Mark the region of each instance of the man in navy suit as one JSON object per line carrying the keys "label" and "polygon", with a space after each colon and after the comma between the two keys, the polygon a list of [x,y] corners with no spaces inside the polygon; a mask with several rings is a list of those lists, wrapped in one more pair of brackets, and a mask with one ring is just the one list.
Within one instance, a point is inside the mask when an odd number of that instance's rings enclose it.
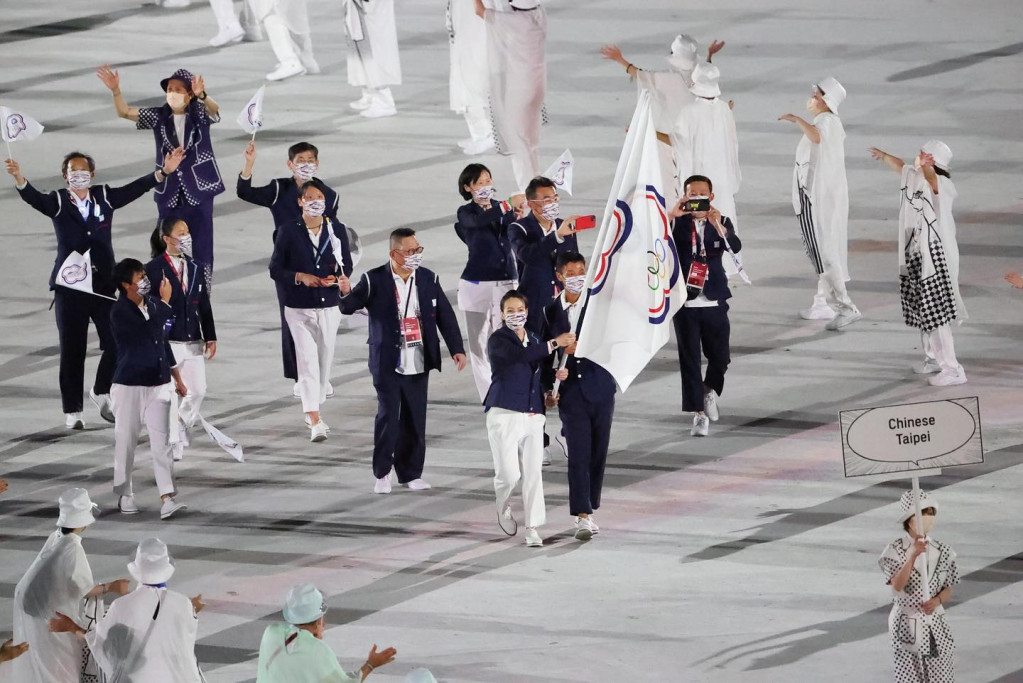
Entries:
{"label": "man in navy suit", "polygon": [[364,307],[369,314],[369,367],[378,396],[378,410],[375,422],[373,461],[376,493],[385,494],[391,491],[390,472],[393,466],[400,484],[414,490],[426,490],[431,486],[421,478],[425,457],[426,420],[429,371],[441,368],[440,335],[443,339],[459,371],[466,366],[466,358],[457,319],[435,273],[421,266],[423,250],[411,228],[399,228],[390,233],[390,262],[365,273],[352,289],[346,280],[340,280],[342,312],[348,315]]}
{"label": "man in navy suit", "polygon": [[[565,365],[557,374],[547,373],[545,384],[550,388],[555,377],[561,381],[558,394],[548,396],[548,405],[557,404],[567,446],[570,513],[575,517],[575,538],[587,541],[600,530],[592,514],[599,507],[614,410],[617,385],[613,377],[601,366],[586,358],[575,358],[575,342],[565,348],[556,350],[556,358]],[[562,294],[547,306],[544,313],[546,331],[543,336],[550,338],[567,332],[576,333],[586,310],[579,303],[586,277],[586,263],[582,254],[566,252],[558,256],[557,277],[563,288]],[[553,362],[546,365],[552,369]]]}
{"label": "man in navy suit", "polygon": [[[728,249],[737,254],[741,250],[741,243],[729,218],[724,216],[710,203],[714,198],[712,181],[705,176],[695,175],[686,180],[684,186],[685,194],[668,214],[674,221],[672,230],[682,272],[687,275],[687,300],[675,315],[673,321],[677,339],[682,379],[683,412],[695,412],[691,436],[706,436],[709,432],[709,421],[717,421],[719,414],[717,399],[723,391],[724,376],[730,361],[729,341],[730,331],[727,301],[731,296],[721,258]],[[689,200],[705,199],[709,208],[690,212],[686,207]],[[701,379],[702,355],[707,357],[706,375]]]}

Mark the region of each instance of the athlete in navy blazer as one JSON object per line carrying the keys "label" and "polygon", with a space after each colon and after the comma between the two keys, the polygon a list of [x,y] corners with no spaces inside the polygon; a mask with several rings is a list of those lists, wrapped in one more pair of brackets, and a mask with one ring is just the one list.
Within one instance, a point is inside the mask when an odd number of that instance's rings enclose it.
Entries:
{"label": "athlete in navy blazer", "polygon": [[550,353],[550,343],[540,339],[539,334],[527,330],[525,345],[509,327],[503,325],[490,336],[487,347],[492,369],[492,383],[483,404],[486,412],[495,407],[525,413],[544,414],[545,410],[543,397],[542,368]]}
{"label": "athlete in navy blazer", "polygon": [[551,222],[549,232],[545,232],[536,215],[537,210],[533,207],[533,212],[510,226],[509,236],[519,267],[519,290],[527,296],[529,316],[528,328],[538,333],[542,330],[543,311],[546,305],[555,298],[559,290],[555,274],[555,264],[559,253],[579,251],[573,225],[558,218]]}
{"label": "athlete in navy blazer", "polygon": [[168,333],[169,340],[174,342],[215,341],[217,340],[208,284],[204,267],[189,257],[185,257],[187,291],[183,290],[180,276],[165,254],[160,254],[145,265],[147,275],[151,282],[160,283],[165,276],[171,284],[172,293],[169,305],[173,314],[173,322]]}
{"label": "athlete in navy blazer", "polygon": [[[368,314],[369,369],[379,398],[374,433],[373,469],[377,480],[376,493],[390,492],[389,474],[393,466],[400,484],[416,483],[410,488],[429,488],[421,479],[425,458],[426,420],[429,372],[441,369],[440,336],[460,371],[465,367],[466,361],[460,329],[454,312],[436,274],[416,264],[421,260],[421,248],[413,230],[403,227],[392,232],[390,240],[390,261],[363,274],[356,285],[341,300],[341,311],[347,315],[365,307]],[[408,356],[404,352],[402,321],[407,312],[418,319],[422,344],[421,367],[407,368],[407,375],[397,371]],[[418,304],[399,311],[399,286],[405,281],[400,270],[407,266],[403,275],[414,280],[408,289],[414,289]]]}
{"label": "athlete in navy blazer", "polygon": [[[308,287],[296,281],[296,273],[305,273],[321,278],[342,274],[326,228],[321,231],[314,251],[304,221],[301,217],[295,221],[280,226],[269,268],[271,277],[277,282],[284,296],[284,305],[291,308],[323,308],[337,306],[341,295],[336,287]],[[344,226],[324,217],[324,228],[329,224],[335,235],[341,242],[343,254],[346,242]]]}
{"label": "athlete in navy blazer", "polygon": [[111,319],[113,334],[118,343],[116,368],[113,380],[114,384],[152,387],[166,384],[171,381],[171,368],[176,365],[166,331],[173,323],[174,317],[172,307],[162,300],[147,296],[143,297],[148,316],[148,320],[142,313],[139,306],[126,296],[121,295],[111,308]]}

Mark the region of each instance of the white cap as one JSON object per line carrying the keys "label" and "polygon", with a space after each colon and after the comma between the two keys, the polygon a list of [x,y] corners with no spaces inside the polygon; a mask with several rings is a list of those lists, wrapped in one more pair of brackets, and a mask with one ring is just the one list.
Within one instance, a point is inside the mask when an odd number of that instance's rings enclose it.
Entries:
{"label": "white cap", "polygon": [[681,34],[676,36],[671,45],[671,51],[667,61],[673,70],[688,72],[692,71],[696,65],[698,60],[697,54],[698,50],[698,43],[691,37],[685,34]]}
{"label": "white cap", "polygon": [[153,585],[167,582],[174,573],[175,568],[169,556],[168,548],[164,542],[157,538],[146,538],[139,543],[134,560],[127,565],[128,571],[135,580],[142,584]]}
{"label": "white cap", "polygon": [[813,86],[822,92],[822,98],[830,110],[834,113],[838,113],[839,107],[846,98],[847,92],[840,82],[833,77],[828,77],[817,83]]}
{"label": "white cap", "polygon": [[311,582],[294,586],[289,590],[283,610],[283,616],[288,623],[295,625],[307,624],[316,621],[326,613],[326,607],[322,593]]}
{"label": "white cap", "polygon": [[[909,519],[915,515],[915,509],[913,491],[910,490],[903,493],[900,500],[901,511],[899,519],[899,524],[903,524]],[[920,493],[920,507],[921,511],[929,507],[934,508],[936,512],[938,508],[938,502],[927,495],[927,493],[921,490]]]}
{"label": "white cap", "polygon": [[939,140],[932,139],[922,147],[922,151],[934,156],[935,165],[947,171],[953,156],[951,149],[943,142]]}
{"label": "white cap", "polygon": [[720,75],[719,68],[710,63],[700,62],[694,69],[692,73],[692,78],[693,84],[688,88],[695,96],[711,98],[718,97],[721,93],[718,82]]}
{"label": "white cap", "polygon": [[65,491],[59,498],[59,505],[60,511],[56,526],[64,528],[74,529],[88,526],[95,522],[93,511],[99,508],[91,500],[87,491],[82,488],[75,488]]}
{"label": "white cap", "polygon": [[403,680],[403,683],[437,683],[436,679],[430,671],[424,668],[417,668],[408,673]]}

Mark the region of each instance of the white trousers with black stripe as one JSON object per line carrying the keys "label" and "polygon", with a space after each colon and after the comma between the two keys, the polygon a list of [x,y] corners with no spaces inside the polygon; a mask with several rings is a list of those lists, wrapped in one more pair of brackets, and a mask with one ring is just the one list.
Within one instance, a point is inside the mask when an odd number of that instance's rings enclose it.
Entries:
{"label": "white trousers with black stripe", "polygon": [[818,290],[814,300],[814,308],[826,306],[831,308],[839,315],[857,315],[859,311],[849,296],[845,284],[844,274],[840,266],[827,257],[819,247],[811,202],[802,187],[799,188],[800,204],[799,222],[805,251],[819,278]]}

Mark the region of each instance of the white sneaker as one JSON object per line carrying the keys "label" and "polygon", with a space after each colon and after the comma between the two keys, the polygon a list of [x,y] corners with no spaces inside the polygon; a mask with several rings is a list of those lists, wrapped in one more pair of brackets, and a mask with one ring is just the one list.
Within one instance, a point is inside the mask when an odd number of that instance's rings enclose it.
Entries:
{"label": "white sneaker", "polygon": [[427,490],[432,488],[430,484],[421,478],[417,478],[408,482],[403,485],[411,490],[421,491],[422,490]]}
{"label": "white sneaker", "polygon": [[950,386],[963,384],[967,382],[967,378],[963,368],[960,364],[955,370],[943,370],[938,374],[928,379],[928,383],[932,386]]}
{"label": "white sneaker", "polygon": [[369,106],[361,111],[360,115],[366,118],[381,118],[393,116],[397,113],[396,107],[382,103],[378,101],[373,101]]}
{"label": "white sneaker", "polygon": [[321,74],[321,69],[317,61],[310,55],[300,54],[299,57],[302,65],[305,69],[307,74]]}
{"label": "white sneaker", "polygon": [[179,442],[173,445],[172,457],[175,462],[179,462],[183,460],[183,453],[185,445]]}
{"label": "white sneaker", "polygon": [[375,480],[374,493],[379,494],[387,494],[391,493],[392,487],[390,479],[390,474],[386,476]]}
{"label": "white sneaker", "polygon": [[[308,429],[312,429],[312,424],[311,419],[307,414],[304,419],[304,422]],[[330,426],[321,418],[319,424],[322,425],[328,434],[331,432]]]}
{"label": "white sneaker", "polygon": [[123,514],[138,514],[140,511],[135,502],[133,495],[129,496],[119,496],[118,507],[119,511]]}
{"label": "white sneaker", "polygon": [[190,6],[190,0],[162,0],[162,7],[167,8],[173,9],[184,8]]}
{"label": "white sneaker", "polygon": [[333,385],[329,382],[328,381],[326,388],[326,397],[328,398],[333,397],[335,392],[334,391]]}
{"label": "white sneaker", "polygon": [[364,94],[357,100],[349,103],[349,107],[357,111],[362,111],[370,107],[373,102],[372,95]]}
{"label": "white sneaker", "polygon": [[506,535],[513,536],[517,534],[518,525],[509,506],[505,509],[503,513],[499,512],[498,517],[499,526]]}
{"label": "white sneaker", "polygon": [[551,446],[544,447],[542,462],[542,466],[550,466],[552,463]]}
{"label": "white sneaker", "polygon": [[327,429],[325,424],[321,421],[311,427],[310,441],[315,443],[324,442],[327,438]]}
{"label": "white sneaker", "polygon": [[245,32],[239,24],[235,24],[234,26],[227,29],[222,29],[209,41],[209,45],[213,47],[221,47],[230,44],[240,42],[245,36]]}
{"label": "white sneaker", "polygon": [[163,501],[161,508],[161,519],[167,519],[171,517],[180,510],[187,508],[187,505],[176,502],[172,496]]}
{"label": "white sneaker", "polygon": [[115,423],[115,417],[112,408],[112,402],[109,394],[105,394],[99,395],[94,392],[94,389],[90,389],[89,396],[98,409],[102,418],[109,423]]}
{"label": "white sneaker", "polygon": [[719,420],[719,411],[717,401],[718,396],[714,390],[710,390],[705,396],[705,401],[704,412],[711,421],[715,422]]}
{"label": "white sneaker", "polygon": [[593,534],[595,535],[599,533],[599,527],[596,522],[592,512],[588,518],[589,525]]}
{"label": "white sneaker", "polygon": [[470,156],[482,154],[494,148],[495,144],[493,138],[486,138],[486,139],[475,141],[463,147],[463,153]]}
{"label": "white sneaker", "polygon": [[593,534],[587,518],[575,517],[575,527],[574,536],[576,540],[587,541],[591,539]]}
{"label": "white sneaker", "polygon": [[836,313],[831,307],[825,304],[826,305],[820,306],[814,305],[809,308],[799,311],[799,315],[802,319],[809,320],[815,320],[822,319],[829,320],[835,317]]}
{"label": "white sneaker", "polygon": [[697,414],[694,416],[693,425],[691,431],[691,436],[707,436],[709,432],[709,418],[705,415]]}
{"label": "white sneaker", "polygon": [[84,428],[84,422],[81,411],[74,413],[66,413],[65,426],[70,429],[76,430],[80,430]]}
{"label": "white sneaker", "polygon": [[543,541],[535,528],[527,528],[525,532],[524,542],[527,547],[543,547]]}
{"label": "white sneaker", "polygon": [[306,70],[299,61],[282,63],[274,70],[266,75],[266,79],[270,81],[277,81],[286,79],[291,77],[305,74]]}
{"label": "white sneaker", "polygon": [[861,319],[862,315],[858,310],[855,313],[838,315],[833,318],[826,324],[825,328],[830,331],[836,331],[848,325]]}
{"label": "white sneaker", "polygon": [[915,374],[932,374],[941,372],[941,368],[937,361],[933,359],[928,359],[920,363],[913,365],[912,369]]}

